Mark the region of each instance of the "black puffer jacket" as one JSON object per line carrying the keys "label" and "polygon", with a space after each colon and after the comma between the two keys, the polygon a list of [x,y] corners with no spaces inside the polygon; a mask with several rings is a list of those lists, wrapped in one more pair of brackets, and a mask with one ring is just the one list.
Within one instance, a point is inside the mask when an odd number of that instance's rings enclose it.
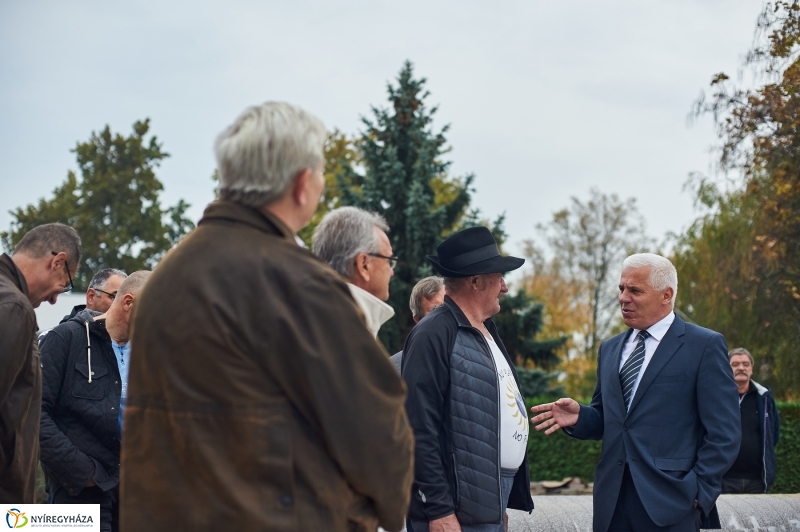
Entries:
{"label": "black puffer jacket", "polygon": [[[411,331],[405,345],[402,361],[402,374],[408,386],[407,412],[416,438],[415,461],[415,476],[409,515],[412,520],[431,521],[454,513],[461,525],[502,522],[500,475],[500,406],[497,373],[490,349],[482,334],[472,327],[462,310],[447,296],[444,304],[431,312]],[[526,455],[515,477],[507,508],[530,512],[534,509],[530,493],[529,473]],[[516,371],[490,319],[484,323],[503,353],[519,386]]]}
{"label": "black puffer jacket", "polygon": [[43,379],[42,407],[40,439],[42,465],[49,482],[57,482],[73,496],[77,496],[91,477],[104,492],[119,484],[120,437],[118,424],[121,393],[121,381],[116,359],[104,321],[93,321],[98,312],[82,311],[68,321],[57,326],[39,338]]}

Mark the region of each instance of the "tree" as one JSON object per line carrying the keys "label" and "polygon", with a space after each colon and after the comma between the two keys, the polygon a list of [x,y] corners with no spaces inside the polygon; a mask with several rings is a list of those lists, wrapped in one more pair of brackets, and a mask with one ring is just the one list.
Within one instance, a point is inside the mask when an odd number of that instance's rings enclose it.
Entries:
{"label": "tree", "polygon": [[[379,213],[385,217],[391,230],[389,235],[394,252],[400,259],[391,283],[390,305],[398,310],[407,308],[411,290],[416,281],[432,272],[425,256],[433,253],[444,234],[457,227],[470,202],[471,174],[459,180],[447,175],[450,163],[441,159],[446,152],[446,126],[436,133],[431,125],[436,108],[427,109],[424,101],[430,94],[424,90],[425,79],[414,79],[412,63],[406,62],[400,72],[396,86],[389,84],[387,88],[391,109],[372,108],[374,119],[362,118],[365,129],[358,142],[361,158],[359,167],[346,162],[338,178],[341,205],[352,205]],[[397,316],[382,327],[379,338],[390,351],[400,350],[413,322],[409,312],[398,312]]]}
{"label": "tree", "polygon": [[174,206],[162,210],[158,197],[164,187],[155,175],[155,169],[168,155],[153,135],[146,139],[149,129],[149,119],[134,122],[132,134],[127,137],[112,134],[108,125],[99,133],[93,133],[87,142],[77,144],[74,150],[81,175],[79,179],[74,172],[69,171],[65,182],[54,190],[52,199],[40,199],[37,205],[29,205],[11,212],[13,219],[9,230],[0,234],[5,250],[11,251],[24,234],[37,225],[53,222],[62,222],[75,228],[81,237],[83,250],[81,265],[74,279],[75,288],[85,291],[94,272],[105,267],[119,268],[129,272],[141,269],[152,269],[161,257],[195,225],[184,215],[189,206],[182,199]]}
{"label": "tree", "polygon": [[545,340],[536,340],[537,336],[541,333],[544,323],[544,305],[526,293],[524,289],[519,289],[516,294],[505,294],[501,300],[501,311],[493,319],[496,324],[500,336],[512,359],[519,366],[524,366],[528,363],[536,367],[551,369],[559,363],[560,359],[557,351],[566,344],[567,339],[565,335]]}
{"label": "tree", "polygon": [[[575,344],[587,359],[594,360],[601,341],[610,335],[618,325],[620,318],[617,309],[617,288],[622,261],[629,255],[647,249],[651,242],[645,234],[644,221],[639,213],[634,197],[622,202],[616,194],[606,195],[595,189],[591,189],[589,201],[583,202],[573,196],[570,206],[555,213],[547,226],[539,226],[552,258],[549,267],[552,272],[557,272],[571,289],[570,306],[588,312],[588,319],[583,327],[572,332],[577,335]],[[535,249],[536,245],[531,242],[530,248]]]}
{"label": "tree", "polygon": [[[800,392],[800,367],[797,363],[797,340],[800,336],[800,133],[800,1],[767,2],[758,20],[755,43],[745,57],[743,66],[753,69],[756,81],[767,81],[755,90],[735,87],[725,73],[712,77],[711,95],[703,95],[694,105],[693,116],[713,114],[721,142],[718,168],[727,175],[737,174],[722,191],[710,178],[695,183],[700,203],[709,209],[681,238],[675,261],[680,264],[679,275],[696,274],[691,291],[678,292],[678,303],[687,308],[698,322],[720,331],[731,341],[746,343],[756,358],[759,378],[775,387],[777,393],[788,398]],[[727,246],[718,241],[722,238],[728,239]],[[708,271],[717,273],[709,280]]]}
{"label": "tree", "polygon": [[324,150],[324,175],[326,183],[324,192],[317,209],[309,224],[299,231],[298,235],[310,249],[312,236],[315,229],[324,216],[330,211],[341,206],[341,191],[338,178],[344,171],[346,166],[351,168],[361,164],[361,155],[356,140],[351,138],[335,129],[328,137]]}

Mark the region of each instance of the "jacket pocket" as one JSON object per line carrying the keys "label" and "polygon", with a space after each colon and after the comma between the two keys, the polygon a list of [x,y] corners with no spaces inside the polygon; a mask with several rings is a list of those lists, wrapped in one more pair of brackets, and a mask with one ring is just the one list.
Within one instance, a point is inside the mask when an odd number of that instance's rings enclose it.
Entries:
{"label": "jacket pocket", "polygon": [[691,470],[695,463],[695,458],[654,458],[654,464],[657,469],[664,471],[676,471],[687,472]]}
{"label": "jacket pocket", "polygon": [[98,400],[103,399],[106,395],[108,368],[99,365],[92,368],[91,377],[91,382],[89,382],[90,373],[88,364],[76,363],[74,379],[72,389],[72,394],[74,397],[93,400]]}

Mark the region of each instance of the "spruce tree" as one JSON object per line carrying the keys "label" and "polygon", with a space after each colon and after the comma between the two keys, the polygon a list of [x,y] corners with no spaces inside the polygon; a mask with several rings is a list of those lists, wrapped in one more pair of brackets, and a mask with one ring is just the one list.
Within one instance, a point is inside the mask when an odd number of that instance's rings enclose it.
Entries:
{"label": "spruce tree", "polygon": [[357,168],[347,165],[339,176],[339,187],[342,192],[342,204],[355,206],[381,214],[385,217],[390,227],[389,237],[395,254],[400,258],[390,288],[389,303],[398,314],[381,328],[380,339],[390,352],[400,351],[408,333],[414,324],[408,306],[411,289],[418,280],[433,273],[425,255],[433,253],[445,234],[457,227],[469,204],[472,175],[457,180],[446,175],[451,162],[442,159],[446,150],[446,126],[435,132],[431,123],[437,108],[426,108],[424,100],[430,95],[424,88],[426,79],[414,79],[412,64],[407,61],[399,73],[396,85],[388,84],[388,99],[391,106],[387,109],[372,108],[374,117],[361,119],[366,127],[358,141],[362,155],[361,166]]}

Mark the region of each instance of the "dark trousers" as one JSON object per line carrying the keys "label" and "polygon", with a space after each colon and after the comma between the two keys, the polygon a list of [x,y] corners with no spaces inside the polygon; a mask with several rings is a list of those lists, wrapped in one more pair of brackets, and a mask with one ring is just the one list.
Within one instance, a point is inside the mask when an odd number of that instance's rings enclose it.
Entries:
{"label": "dark trousers", "polygon": [[686,517],[677,523],[666,527],[657,526],[650,518],[640,499],[629,470],[626,466],[618,499],[608,532],[700,532],[701,514],[699,509],[692,509],[688,511]]}
{"label": "dark trousers", "polygon": [[119,496],[118,486],[106,492],[95,486],[83,488],[76,496],[70,495],[65,489],[55,482],[48,482],[49,495],[48,502],[55,504],[100,504],[100,528],[101,532],[118,532],[119,528],[118,502]]}
{"label": "dark trousers", "polygon": [[766,492],[763,480],[743,479],[736,479],[723,477],[722,482],[722,493],[727,494],[761,494]]}

